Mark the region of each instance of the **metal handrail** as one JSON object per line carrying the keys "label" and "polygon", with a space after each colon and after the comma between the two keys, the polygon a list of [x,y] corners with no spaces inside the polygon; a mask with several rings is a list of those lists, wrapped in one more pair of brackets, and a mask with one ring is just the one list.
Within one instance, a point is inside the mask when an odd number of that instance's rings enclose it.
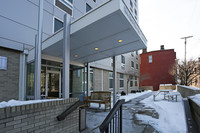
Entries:
{"label": "metal handrail", "polygon": [[[122,125],[122,104],[125,103],[125,99],[120,99],[122,100],[118,100],[118,101],[114,106],[103,122],[100,126],[99,128],[101,133],[106,132],[108,131],[109,123],[111,123],[111,119],[112,121],[117,111],[120,111],[120,124]],[[122,127],[121,125],[120,128],[121,133],[122,131]]]}
{"label": "metal handrail", "polygon": [[78,106],[85,104],[79,100],[70,106],[62,113],[56,117],[58,121],[62,121],[63,120],[71,113],[75,110],[78,108],[76,107],[80,107]]}

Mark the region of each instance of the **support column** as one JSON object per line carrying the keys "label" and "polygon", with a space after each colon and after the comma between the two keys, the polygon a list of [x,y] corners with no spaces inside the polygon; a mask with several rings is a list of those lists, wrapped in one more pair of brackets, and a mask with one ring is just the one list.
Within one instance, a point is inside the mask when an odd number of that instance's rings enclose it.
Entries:
{"label": "support column", "polygon": [[117,78],[116,65],[116,56],[113,56],[113,107],[115,104],[117,99],[116,99],[117,85]]}
{"label": "support column", "polygon": [[90,88],[90,65],[91,64],[87,63],[87,96],[91,95],[89,94]]}
{"label": "support column", "polygon": [[63,38],[63,74],[62,91],[62,96],[64,99],[68,99],[69,97],[69,87],[70,81],[69,83],[70,67],[70,28],[71,16],[69,14],[65,14],[64,17],[64,21]]}
{"label": "support column", "polygon": [[43,0],[40,0],[39,2],[39,6],[38,21],[38,27],[37,42],[35,48],[35,75],[34,79],[35,89],[35,100],[41,99],[41,51],[42,35],[42,31],[43,15]]}
{"label": "support column", "polygon": [[20,66],[19,81],[19,100],[24,101],[25,99],[25,92],[26,88],[25,90],[26,83],[25,85],[26,81],[26,72],[25,74],[26,70],[26,55],[28,54],[28,50],[24,50],[24,52],[20,54]]}

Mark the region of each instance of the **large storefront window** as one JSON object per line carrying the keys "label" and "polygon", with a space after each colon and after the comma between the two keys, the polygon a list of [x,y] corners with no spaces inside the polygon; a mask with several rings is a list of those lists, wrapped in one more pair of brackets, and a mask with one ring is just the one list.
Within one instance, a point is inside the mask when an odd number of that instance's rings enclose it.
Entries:
{"label": "large storefront window", "polygon": [[[45,60],[42,59],[41,64],[42,62],[41,73],[41,99],[47,99],[62,98],[62,63],[53,61]],[[70,65],[70,87],[69,89],[70,93],[70,97],[79,97],[79,95],[84,93],[86,89],[86,78],[84,70],[86,68],[82,67],[73,65]],[[34,99],[34,63],[31,63],[27,65],[27,92],[26,90],[27,99]],[[93,90],[93,69],[91,69],[90,72],[90,90]]]}

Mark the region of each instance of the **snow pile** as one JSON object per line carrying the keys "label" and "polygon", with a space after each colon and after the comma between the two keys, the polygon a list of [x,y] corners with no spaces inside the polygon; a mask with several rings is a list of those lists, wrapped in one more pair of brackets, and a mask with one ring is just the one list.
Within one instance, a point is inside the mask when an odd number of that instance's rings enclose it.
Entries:
{"label": "snow pile", "polygon": [[2,108],[16,106],[24,105],[38,103],[46,102],[51,101],[62,100],[64,99],[54,99],[40,100],[33,100],[25,101],[13,100],[14,99],[7,101],[9,102],[2,101],[4,102],[0,102],[0,108]]}
{"label": "snow pile", "polygon": [[196,104],[200,106],[200,94],[197,94],[193,96],[190,96],[190,100],[191,98]]}
{"label": "snow pile", "polygon": [[136,117],[144,123],[147,124],[149,124],[155,128],[158,132],[163,133],[173,133],[182,132],[186,132],[186,122],[185,118],[184,109],[181,96],[178,97],[178,102],[166,101],[163,100],[163,95],[161,95],[159,94],[156,98],[157,101],[153,101],[153,97],[152,96],[140,102],[145,104],[145,106],[155,109],[156,111],[159,115],[159,119],[154,118],[150,116],[137,114]]}

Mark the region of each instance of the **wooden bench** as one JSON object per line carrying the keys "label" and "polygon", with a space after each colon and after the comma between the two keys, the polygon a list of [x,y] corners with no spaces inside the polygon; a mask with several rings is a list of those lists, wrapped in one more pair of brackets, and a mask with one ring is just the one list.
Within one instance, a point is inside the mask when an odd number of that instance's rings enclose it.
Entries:
{"label": "wooden bench", "polygon": [[168,98],[168,102],[170,99],[172,100],[176,99],[176,103],[177,101],[178,94],[179,95],[181,94],[178,92],[169,92],[171,93],[167,94]]}
{"label": "wooden bench", "polygon": [[93,91],[95,92],[91,92],[91,96],[85,97],[84,101],[85,99],[85,101],[88,105],[89,107],[90,105],[90,103],[99,103],[99,107],[101,107],[101,104],[105,104],[105,110],[106,112],[106,108],[109,107],[110,107],[111,110],[111,92],[107,91]]}

